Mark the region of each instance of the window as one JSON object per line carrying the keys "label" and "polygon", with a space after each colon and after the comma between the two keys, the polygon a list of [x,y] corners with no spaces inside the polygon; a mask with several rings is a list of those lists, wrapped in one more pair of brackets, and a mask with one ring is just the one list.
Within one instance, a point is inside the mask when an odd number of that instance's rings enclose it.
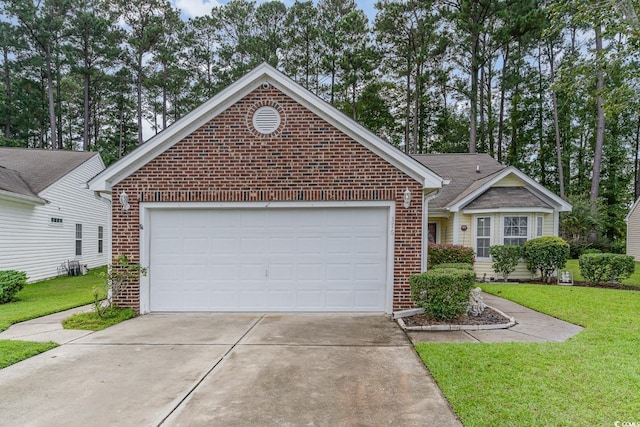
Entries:
{"label": "window", "polygon": [[50,221],[49,225],[57,227],[62,227],[63,225],[63,219],[58,217],[50,217]]}
{"label": "window", "polygon": [[82,254],[82,224],[76,224],[75,239],[75,255],[77,256],[81,256]]}
{"label": "window", "polygon": [[476,254],[478,258],[489,258],[489,248],[491,245],[491,217],[477,217],[476,220]]}
{"label": "window", "polygon": [[103,226],[98,226],[98,254],[102,254],[103,252]]}
{"label": "window", "polygon": [[536,237],[540,237],[543,236],[543,232],[544,218],[542,215],[538,215],[537,217],[536,215]]}
{"label": "window", "polygon": [[515,245],[520,246],[527,241],[528,233],[528,216],[504,216],[503,243],[505,245]]}
{"label": "window", "polygon": [[429,222],[428,225],[428,243],[437,243],[437,223]]}

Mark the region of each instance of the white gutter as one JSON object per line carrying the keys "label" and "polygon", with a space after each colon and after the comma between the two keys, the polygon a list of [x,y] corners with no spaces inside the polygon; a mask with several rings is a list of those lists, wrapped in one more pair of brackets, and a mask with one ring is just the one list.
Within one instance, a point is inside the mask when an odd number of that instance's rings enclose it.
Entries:
{"label": "white gutter", "polygon": [[422,265],[421,272],[425,272],[427,270],[428,250],[428,205],[429,201],[434,199],[440,195],[441,189],[438,189],[430,193],[424,195],[423,203],[422,218],[423,227],[422,228],[422,258],[421,263]]}
{"label": "white gutter", "polygon": [[14,202],[21,203],[37,205],[44,205],[48,203],[46,200],[40,198],[11,192],[3,190],[0,190],[0,198]]}

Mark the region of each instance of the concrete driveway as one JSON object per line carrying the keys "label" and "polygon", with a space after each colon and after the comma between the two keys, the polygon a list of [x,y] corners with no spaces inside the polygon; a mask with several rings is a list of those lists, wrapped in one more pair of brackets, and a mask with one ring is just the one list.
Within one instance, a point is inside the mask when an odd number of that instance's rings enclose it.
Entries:
{"label": "concrete driveway", "polygon": [[395,323],[382,316],[365,315],[255,314],[159,314],[143,316],[86,336],[0,371],[0,425],[56,426],[117,425],[220,426],[383,426],[460,425],[441,393],[413,350],[407,338]]}

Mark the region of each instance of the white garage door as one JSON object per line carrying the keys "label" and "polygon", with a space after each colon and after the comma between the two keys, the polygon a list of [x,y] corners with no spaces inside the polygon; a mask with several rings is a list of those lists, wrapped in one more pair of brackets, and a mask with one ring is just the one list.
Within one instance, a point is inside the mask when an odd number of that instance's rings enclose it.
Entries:
{"label": "white garage door", "polygon": [[150,210],[149,308],[153,311],[384,311],[386,299],[388,208],[366,208],[241,209],[194,209]]}

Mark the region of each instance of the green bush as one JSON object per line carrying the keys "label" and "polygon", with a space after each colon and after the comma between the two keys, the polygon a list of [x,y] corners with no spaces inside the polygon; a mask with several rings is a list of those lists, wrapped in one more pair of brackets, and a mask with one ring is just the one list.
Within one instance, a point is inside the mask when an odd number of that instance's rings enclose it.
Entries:
{"label": "green bush", "polygon": [[418,275],[411,276],[410,281],[412,298],[418,307],[424,308],[426,316],[440,320],[449,320],[466,313],[471,289],[475,281],[475,273],[469,270],[457,269],[434,269]]}
{"label": "green bush", "polygon": [[12,301],[15,296],[25,285],[27,280],[27,276],[25,272],[10,270],[6,270],[4,271],[0,271],[0,304],[4,304]]}
{"label": "green bush", "polygon": [[601,250],[594,248],[588,248],[590,249],[586,249],[581,253],[584,254],[601,254],[602,252]]}
{"label": "green bush", "polygon": [[635,270],[635,262],[632,256],[609,253],[593,253],[580,256],[579,261],[580,274],[589,282],[595,284],[605,282],[612,282],[622,280],[631,276]]}
{"label": "green bush", "polygon": [[473,264],[475,260],[474,253],[472,248],[459,245],[445,244],[429,244],[428,249],[428,265],[431,267],[439,264],[450,263],[456,263]]}
{"label": "green bush", "polygon": [[473,266],[472,264],[464,263],[445,263],[441,264],[437,264],[430,268],[434,270],[449,269],[454,269],[469,270],[473,271]]}
{"label": "green bush", "polygon": [[556,270],[564,267],[570,255],[570,249],[568,243],[559,237],[551,236],[544,236],[526,241],[522,249],[522,253],[527,262],[527,267],[534,275],[539,271],[543,282],[550,282],[553,274]]}
{"label": "green bush", "polygon": [[495,272],[502,274],[504,281],[506,282],[510,274],[514,272],[522,256],[522,250],[520,246],[510,245],[492,245],[489,252],[494,263],[493,263],[492,267]]}

